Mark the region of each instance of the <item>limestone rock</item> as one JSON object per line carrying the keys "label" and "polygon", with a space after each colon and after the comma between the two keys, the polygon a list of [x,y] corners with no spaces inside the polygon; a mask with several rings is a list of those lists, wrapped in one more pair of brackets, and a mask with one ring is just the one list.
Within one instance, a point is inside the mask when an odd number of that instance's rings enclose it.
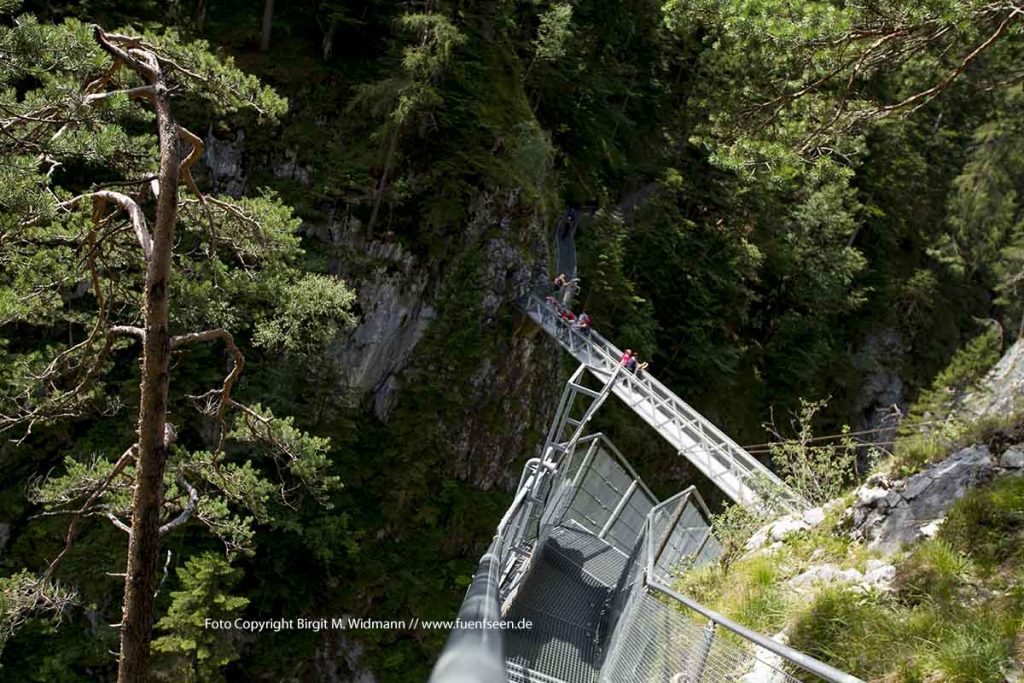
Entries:
{"label": "limestone rock", "polygon": [[828,563],[820,565],[813,566],[789,581],[790,586],[800,588],[819,583],[858,583],[864,581],[865,576],[855,569],[842,569],[835,564]]}
{"label": "limestone rock", "polygon": [[1019,469],[1024,468],[1024,444],[1016,444],[1006,449],[1000,457],[998,466],[1009,469]]}
{"label": "limestone rock", "polygon": [[[740,683],[785,683],[790,679],[785,673],[785,662],[781,657],[761,647],[755,647],[755,660],[750,671],[738,679]],[[789,633],[785,630],[771,637],[776,641],[783,644],[789,644]]]}
{"label": "limestone rock", "polygon": [[896,574],[896,569],[894,565],[878,559],[867,560],[862,588],[874,588],[884,590],[888,590],[895,578]]}
{"label": "limestone rock", "polygon": [[825,517],[825,512],[823,508],[817,507],[804,511],[802,515],[802,521],[810,528],[816,527],[824,521]]}
{"label": "limestone rock", "polygon": [[986,481],[993,475],[996,463],[987,446],[977,445],[962,449],[943,461],[930,466],[921,472],[893,485],[883,496],[878,490],[860,489],[857,501],[851,509],[855,536],[866,540],[871,548],[888,553],[896,551],[904,544],[920,539],[937,528],[936,520],[941,519],[952,504],[965,495],[968,489]]}
{"label": "limestone rock", "polygon": [[1017,340],[1006,352],[981,383],[981,389],[964,397],[962,404],[966,412],[977,417],[996,415],[1007,415],[1013,412],[1015,405],[1024,393],[1024,338]]}
{"label": "limestone rock", "polygon": [[945,518],[944,517],[935,520],[921,527],[919,531],[922,538],[930,539],[935,538],[941,525]]}
{"label": "limestone rock", "polygon": [[888,488],[872,486],[864,486],[857,490],[857,504],[863,506],[870,506],[880,499],[885,497],[888,493]]}
{"label": "limestone rock", "polygon": [[781,541],[789,534],[800,531],[809,529],[810,525],[801,517],[791,516],[787,516],[775,522],[771,527],[769,537],[774,541]]}

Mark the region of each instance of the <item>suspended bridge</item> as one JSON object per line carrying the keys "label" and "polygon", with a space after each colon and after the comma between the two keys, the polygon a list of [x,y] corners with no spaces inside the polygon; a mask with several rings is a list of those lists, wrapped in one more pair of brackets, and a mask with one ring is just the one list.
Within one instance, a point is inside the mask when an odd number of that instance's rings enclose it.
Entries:
{"label": "suspended bridge", "polygon": [[557,304],[530,294],[520,302],[523,312],[581,363],[565,387],[540,457],[527,462],[513,500],[480,563],[460,610],[458,623],[432,673],[431,682],[507,681],[511,683],[619,683],[657,681],[684,683],[731,681],[742,683],[794,683],[798,681],[863,682],[709,610],[673,589],[674,576],[715,560],[722,550],[711,529],[707,507],[693,486],[660,502],[606,435],[590,430],[590,421],[604,402],[614,394],[736,503],[770,512],[795,512],[809,506],[779,478],[648,373],[633,374],[620,364],[622,352],[594,330],[578,327],[562,317]]}

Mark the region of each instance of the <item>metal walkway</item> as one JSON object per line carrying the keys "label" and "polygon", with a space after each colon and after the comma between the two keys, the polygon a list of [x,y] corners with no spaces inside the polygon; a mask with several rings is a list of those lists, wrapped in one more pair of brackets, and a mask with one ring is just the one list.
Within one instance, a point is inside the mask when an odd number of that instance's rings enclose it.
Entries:
{"label": "metal walkway", "polygon": [[[604,434],[587,432],[592,418],[611,394],[622,400],[739,504],[777,512],[800,510],[807,504],[770,471],[650,375],[635,376],[620,365],[621,351],[593,330],[580,330],[561,318],[556,307],[532,295],[522,300],[523,311],[582,363],[566,385],[540,456],[527,462],[513,500],[480,562],[447,644],[432,673],[431,683],[511,682],[516,683],[636,683],[658,681],[673,683],[798,683],[823,680],[832,683],[864,683],[858,679],[736,623],[692,601],[672,588],[679,573],[715,560],[722,551],[711,530],[708,511],[694,486],[660,502]],[[587,385],[588,375],[601,383],[598,389]]]}
{"label": "metal walkway", "polygon": [[[619,381],[612,385],[611,392],[635,412],[735,502],[747,506],[767,507],[782,512],[793,512],[811,507],[765,466],[646,371],[636,375],[622,371]],[[555,305],[532,294],[522,300],[521,305],[526,314],[580,362],[595,377],[604,385],[620,366],[623,351],[592,329],[584,330],[563,319]]]}
{"label": "metal walkway", "polygon": [[519,588],[519,597],[504,618],[514,621],[527,618],[535,626],[531,629],[512,631],[506,641],[506,659],[510,668],[520,673],[520,680],[529,680],[529,672],[543,672],[554,679],[596,683],[600,667],[599,630],[603,611],[628,560],[622,552],[578,526],[560,526],[554,529],[534,560],[537,565]]}
{"label": "metal walkway", "polygon": [[671,587],[679,572],[715,560],[721,549],[711,530],[708,512],[694,486],[660,503],[624,458],[602,433],[586,433],[591,417],[622,379],[624,368],[614,368],[604,386],[596,390],[582,385],[587,369],[582,365],[568,383],[548,435],[543,457],[526,463],[516,494],[478,568],[459,613],[459,621],[433,671],[431,683],[459,683],[501,681],[541,683],[637,683],[655,681],[678,683],[793,683],[823,680],[835,683],[863,682],[723,617],[678,593]]}

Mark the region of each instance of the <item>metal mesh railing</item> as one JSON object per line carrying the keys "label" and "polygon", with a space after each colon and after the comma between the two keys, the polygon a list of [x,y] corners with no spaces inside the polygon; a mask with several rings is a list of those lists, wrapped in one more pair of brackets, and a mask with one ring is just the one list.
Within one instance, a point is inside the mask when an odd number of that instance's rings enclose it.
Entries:
{"label": "metal mesh railing", "polygon": [[680,611],[679,606],[667,602],[648,587],[640,585],[622,628],[622,638],[604,679],[610,681],[670,681],[675,683],[705,681],[756,681],[763,683],[796,683],[801,680],[782,669],[778,658],[736,644],[721,635],[712,622],[699,620]]}
{"label": "metal mesh railing", "polygon": [[[549,436],[544,458],[528,461],[514,499],[481,562],[459,614],[463,622],[452,634],[431,678],[434,683],[493,680],[588,683],[690,682],[791,683],[823,679],[832,683],[864,683],[713,612],[675,591],[671,584],[678,573],[714,560],[721,550],[711,531],[708,512],[694,486],[660,503],[613,445],[602,434],[583,435],[587,422],[622,373],[616,365],[600,393],[575,383],[581,371],[572,377]],[[497,631],[465,624],[473,619],[496,621],[498,615],[505,620],[532,622],[532,628]],[[571,417],[573,402],[580,394],[593,400],[582,415]]]}

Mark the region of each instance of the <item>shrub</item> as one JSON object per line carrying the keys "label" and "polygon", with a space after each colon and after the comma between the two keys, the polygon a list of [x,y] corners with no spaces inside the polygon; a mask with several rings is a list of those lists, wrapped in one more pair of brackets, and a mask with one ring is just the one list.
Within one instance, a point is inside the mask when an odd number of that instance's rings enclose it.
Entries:
{"label": "shrub", "polygon": [[712,527],[715,536],[721,544],[722,550],[719,561],[723,567],[727,567],[742,554],[746,543],[755,532],[768,521],[764,515],[741,505],[731,505],[722,512],[712,515]]}
{"label": "shrub", "polygon": [[[857,454],[857,449],[852,437],[846,436],[837,444],[814,445],[812,425],[815,414],[827,405],[825,401],[812,402],[801,399],[801,409],[796,419],[797,437],[791,440],[781,440],[770,448],[773,462],[785,481],[811,504],[822,504],[838,497],[853,478]],[[776,436],[780,436],[773,426],[768,427]]]}

